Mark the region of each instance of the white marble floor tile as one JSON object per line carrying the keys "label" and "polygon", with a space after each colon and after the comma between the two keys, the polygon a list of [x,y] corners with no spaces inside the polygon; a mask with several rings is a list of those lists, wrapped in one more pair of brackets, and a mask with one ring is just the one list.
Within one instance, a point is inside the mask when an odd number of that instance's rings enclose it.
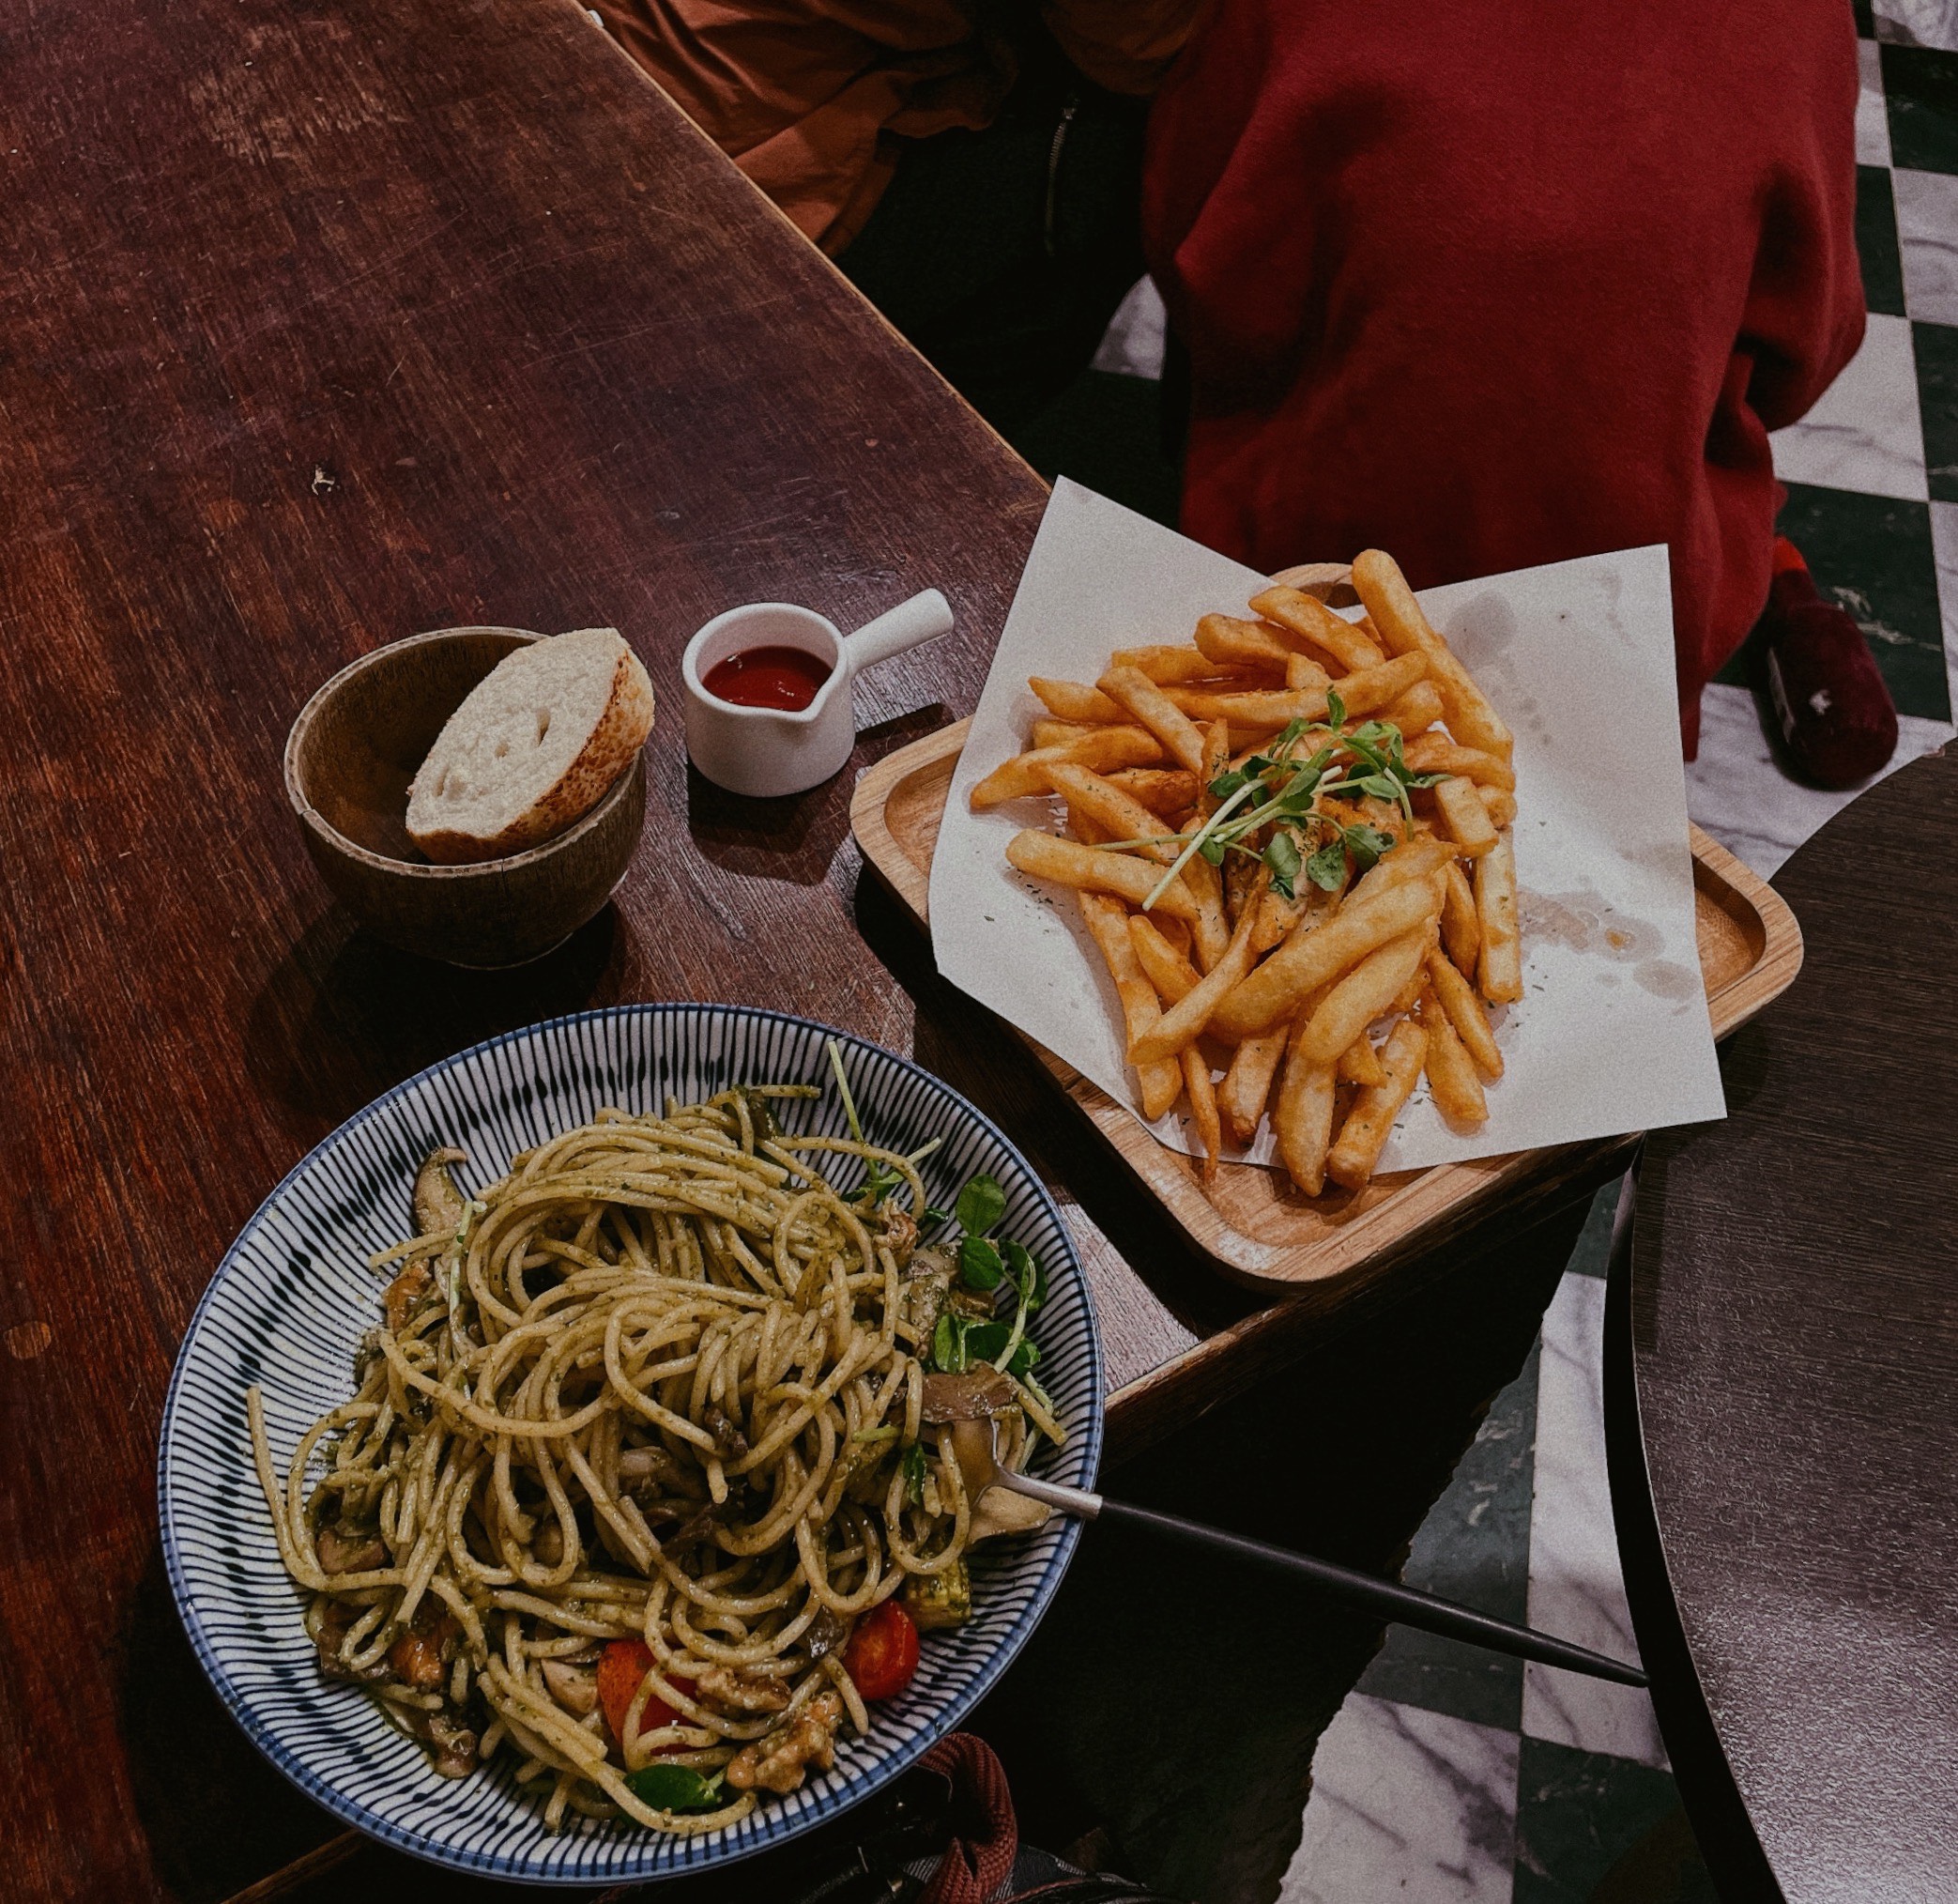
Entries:
{"label": "white marble floor tile", "polygon": [[1856,153],[1858,163],[1888,167],[1891,161],[1888,117],[1881,80],[1879,49],[1874,41],[1859,39],[1859,85],[1856,122]]}
{"label": "white marble floor tile", "polygon": [[1166,331],[1166,312],[1153,281],[1145,276],[1132,288],[1111,320],[1091,367],[1099,371],[1159,380],[1162,374]]}
{"label": "white marble floor tile", "polygon": [[1958,51],[1958,0],[1875,0],[1873,8],[1877,38],[1896,43]]}
{"label": "white marble floor tile", "polygon": [[1944,324],[1958,324],[1958,177],[1900,168],[1892,173],[1906,306],[1912,319]]}
{"label": "white marble floor tile", "polygon": [[[1617,1658],[1638,1657],[1626,1603],[1606,1468],[1601,1383],[1604,1280],[1567,1272],[1545,1317],[1542,1330],[1528,1605],[1530,1624]],[[1525,1666],[1522,1727],[1531,1736],[1660,1768],[1667,1764],[1649,1697],[1644,1692],[1530,1664]]]}
{"label": "white marble floor tile", "polygon": [[1958,503],[1933,501],[1930,506],[1943,637],[1953,707],[1958,709]]}
{"label": "white marble floor tile", "polygon": [[1920,501],[1928,498],[1913,343],[1907,318],[1872,315],[1862,347],[1807,417],[1771,437],[1776,472],[1782,480]]}
{"label": "white marble floor tile", "polygon": [[[1772,875],[1793,852],[1864,789],[1832,793],[1791,781],[1776,761],[1762,728],[1753,697],[1747,688],[1714,684],[1703,694],[1699,758],[1686,767],[1688,809],[1691,819],[1765,878]],[[1881,777],[1951,740],[1950,725],[1901,715],[1898,751]],[[1945,574],[1946,550],[1958,565],[1958,520],[1947,525],[1950,540],[1940,544],[1940,597],[1944,605],[1948,659],[1952,653],[1953,617],[1958,614],[1958,573]],[[1933,505],[1935,530],[1940,507],[1958,519],[1958,505]]]}
{"label": "white marble floor tile", "polygon": [[1517,1734],[1356,1694],[1350,1697],[1321,1741],[1313,1763],[1313,1791],[1304,1816],[1302,1841],[1281,1884],[1280,1904],[1504,1904],[1512,1898],[1519,1743]]}

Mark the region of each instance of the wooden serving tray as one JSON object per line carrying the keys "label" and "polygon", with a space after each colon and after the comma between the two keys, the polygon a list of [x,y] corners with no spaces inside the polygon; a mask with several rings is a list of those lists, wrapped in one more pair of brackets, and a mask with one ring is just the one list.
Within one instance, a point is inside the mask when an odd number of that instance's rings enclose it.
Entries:
{"label": "wooden serving tray", "polygon": [[[1307,1200],[1277,1170],[1225,1160],[1208,1192],[1200,1185],[1192,1159],[1160,1144],[1131,1112],[1031,1037],[1024,1039],[1103,1137],[1201,1251],[1236,1280],[1265,1288],[1364,1282],[1457,1226],[1472,1211],[1542,1179],[1571,1173],[1599,1146],[1597,1143],[1520,1153],[1377,1177],[1357,1193],[1337,1192]],[[1793,914],[1772,888],[1695,826],[1692,832],[1698,947],[1716,1039],[1743,1025],[1793,981],[1801,964],[1803,941]],[[923,926],[926,922],[929,869],[951,780],[971,722],[960,722],[894,753],[864,774],[851,801],[852,829],[869,864]]]}

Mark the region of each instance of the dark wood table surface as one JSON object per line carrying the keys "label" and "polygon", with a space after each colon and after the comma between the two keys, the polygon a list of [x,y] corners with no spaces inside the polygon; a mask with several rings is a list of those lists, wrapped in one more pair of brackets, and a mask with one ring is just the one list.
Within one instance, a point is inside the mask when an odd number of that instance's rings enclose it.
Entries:
{"label": "dark wood table surface", "polygon": [[[260,1764],[205,1688],[170,1605],[156,1538],[154,1437],[181,1331],[224,1248],[270,1186],[335,1124],[421,1067],[507,1027],[610,1001],[677,996],[762,1003],[842,1024],[918,1057],[1005,1122],[1066,1201],[1104,1320],[1119,1454],[1325,1340],[1310,1301],[1262,1306],[1178,1252],[1014,1038],[937,981],[924,940],[860,868],[846,825],[853,775],[880,754],[971,711],[1045,499],[1044,487],[567,0],[103,0],[0,17],[0,1159],[9,1189],[0,1219],[0,1896],[222,1898],[314,1850],[337,1829]],[[280,782],[282,741],[310,691],[353,656],[408,631],[467,623],[619,626],[650,665],[664,710],[650,752],[648,837],[616,903],[542,964],[500,976],[419,965],[355,931],[307,864]],[[694,627],[738,600],[795,598],[849,626],[928,584],[949,594],[958,632],[865,680],[852,770],[797,802],[745,804],[690,776],[679,739],[677,658]],[[1464,1401],[1384,1522],[1356,1551],[1389,1565],[1474,1423]],[[1341,1314],[1349,1328],[1462,1268],[1456,1251]]]}
{"label": "dark wood table surface", "polygon": [[1725,1896],[1785,1896],[1792,1904],[1958,1898],[1958,756],[1918,761],[1855,801],[1791,859],[1775,883],[1805,925],[1806,964],[1793,989],[1724,1049],[1728,1121],[1652,1139],[1641,1174],[1629,1273],[1616,1278],[1610,1330],[1614,1484],[1639,1637],[1683,1792]]}

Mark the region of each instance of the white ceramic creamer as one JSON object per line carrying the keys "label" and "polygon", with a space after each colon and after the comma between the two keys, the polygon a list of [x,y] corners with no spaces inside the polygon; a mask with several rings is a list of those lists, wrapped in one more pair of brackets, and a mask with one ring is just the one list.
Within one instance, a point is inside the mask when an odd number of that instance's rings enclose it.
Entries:
{"label": "white ceramic creamer", "polygon": [[[730,791],[756,797],[775,797],[805,791],[839,772],[853,748],[855,733],[851,683],[858,671],[951,632],[954,618],[947,599],[935,588],[914,595],[846,637],[826,618],[805,607],[783,603],[750,603],[717,615],[694,635],[682,655],[686,740],[690,758],[704,776]],[[718,664],[737,654],[769,647],[797,649],[828,664],[830,672],[806,708],[791,710],[739,705],[709,693],[704,679]]]}

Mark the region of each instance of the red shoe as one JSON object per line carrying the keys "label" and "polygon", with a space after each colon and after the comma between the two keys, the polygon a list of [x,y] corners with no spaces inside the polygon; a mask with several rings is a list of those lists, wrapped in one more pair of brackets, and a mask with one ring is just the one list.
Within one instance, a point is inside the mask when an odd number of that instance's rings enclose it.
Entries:
{"label": "red shoe", "polygon": [[1773,731],[1798,775],[1819,787],[1841,791],[1867,779],[1889,762],[1898,743],[1896,708],[1863,633],[1848,612],[1820,596],[1800,552],[1786,538],[1777,537],[1770,597],[1754,635],[1773,717]]}

